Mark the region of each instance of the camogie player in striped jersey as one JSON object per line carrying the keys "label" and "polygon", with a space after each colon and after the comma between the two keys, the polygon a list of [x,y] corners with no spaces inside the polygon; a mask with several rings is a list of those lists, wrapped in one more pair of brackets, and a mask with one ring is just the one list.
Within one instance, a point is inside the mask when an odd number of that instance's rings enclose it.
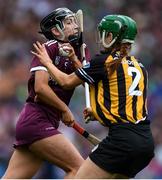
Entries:
{"label": "camogie player in striped jersey", "polygon": [[[29,94],[24,107],[17,122],[16,129],[16,140],[14,144],[15,150],[10,160],[9,165],[3,178],[6,179],[23,179],[32,178],[40,167],[45,159],[63,169],[66,173],[65,178],[73,178],[73,177],[83,162],[83,159],[80,154],[74,146],[58,129],[60,120],[67,126],[74,122],[74,118],[68,107],[68,105],[74,91],[74,87],[69,90],[65,90],[50,76],[46,67],[41,64],[38,58],[34,57],[32,61],[30,70],[31,74],[28,83],[28,92]],[[40,23],[41,33],[49,40],[44,45],[50,57],[57,68],[67,74],[74,72],[77,67],[81,64],[80,46],[79,42],[80,38],[80,33],[79,28],[75,14],[67,8],[58,8],[44,18]],[[66,51],[72,46],[75,48],[75,54]],[[86,48],[86,56],[87,60],[90,59]],[[66,50],[62,46],[62,44],[66,45]]]}
{"label": "camogie player in striped jersey", "polygon": [[147,112],[147,82],[148,84],[147,72],[145,68],[134,56],[130,56],[129,54],[131,46],[134,42],[137,32],[136,22],[128,16],[120,15],[106,15],[101,21],[98,26],[99,38],[103,48],[100,54],[93,58],[90,63],[80,68],[70,75],[67,75],[57,69],[52,63],[43,45],[36,43],[35,48],[36,52],[33,52],[47,68],[52,77],[62,86],[68,88],[72,88],[86,81],[90,84],[91,109],[85,109],[84,114],[85,117],[91,115],[103,125],[109,127],[108,136],[104,138],[100,144],[95,148],[80,168],[75,177],[75,178],[80,179],[84,178],[88,179],[117,178],[132,178],[145,167],[146,167],[154,155],[154,144],[150,128],[150,124]]}

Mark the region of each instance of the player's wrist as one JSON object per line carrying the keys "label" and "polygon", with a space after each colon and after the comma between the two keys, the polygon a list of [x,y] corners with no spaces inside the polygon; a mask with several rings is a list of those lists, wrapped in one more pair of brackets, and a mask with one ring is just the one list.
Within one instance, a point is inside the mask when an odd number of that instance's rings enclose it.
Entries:
{"label": "player's wrist", "polygon": [[61,108],[61,112],[65,113],[65,112],[69,111],[69,109],[66,105]]}
{"label": "player's wrist", "polygon": [[69,56],[70,60],[73,62],[79,61],[78,60],[78,59],[76,55],[74,54],[76,53],[71,53],[73,54]]}
{"label": "player's wrist", "polygon": [[52,61],[47,61],[45,64],[46,67],[48,67],[52,65]]}

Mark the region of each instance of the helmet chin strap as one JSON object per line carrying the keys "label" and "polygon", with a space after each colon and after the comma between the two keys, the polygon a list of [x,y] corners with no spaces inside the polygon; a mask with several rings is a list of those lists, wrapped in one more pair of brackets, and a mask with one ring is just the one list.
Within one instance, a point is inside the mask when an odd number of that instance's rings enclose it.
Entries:
{"label": "helmet chin strap", "polygon": [[117,36],[108,44],[106,43],[105,39],[106,33],[106,31],[103,31],[102,36],[102,37],[101,41],[104,47],[107,48],[111,47],[115,42],[117,40]]}

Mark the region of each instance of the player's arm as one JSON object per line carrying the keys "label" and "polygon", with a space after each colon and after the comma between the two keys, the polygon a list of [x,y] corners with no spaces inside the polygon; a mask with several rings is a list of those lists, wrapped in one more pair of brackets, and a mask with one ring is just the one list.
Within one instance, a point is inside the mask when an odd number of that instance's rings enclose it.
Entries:
{"label": "player's arm", "polygon": [[49,56],[47,52],[44,44],[41,45],[38,41],[35,45],[34,43],[34,47],[36,51],[37,52],[31,51],[31,53],[38,57],[40,61],[47,69],[49,73],[59,84],[61,86],[64,88],[69,89],[73,88],[78,85],[82,83],[82,80],[78,78],[76,74],[74,73],[73,73],[69,75],[65,73],[64,73],[58,69],[57,68],[53,63],[52,65],[52,61]]}
{"label": "player's arm", "polygon": [[59,85],[63,87],[65,89],[71,89],[79,85],[80,84],[84,83],[83,82],[75,73],[69,74],[69,75],[61,71],[54,65],[50,62],[48,62],[47,64],[46,62],[46,67],[50,75],[57,81]]}
{"label": "player's arm", "polygon": [[66,104],[57,96],[49,86],[48,84],[49,76],[48,72],[44,71],[36,71],[35,74],[35,91],[37,96],[37,100],[39,101],[43,101],[44,103],[49,105],[57,109],[61,112],[63,116],[62,119],[66,126],[67,125],[71,125],[72,122],[73,124],[74,118],[70,110]]}
{"label": "player's arm", "polygon": [[[87,82],[91,84],[92,84],[96,81],[100,80],[105,74],[104,67],[103,63],[104,63],[105,58],[98,58],[98,57],[93,59],[89,65],[89,63],[85,66],[82,68],[78,68],[75,73],[73,73],[69,75],[64,73],[58,69],[57,68],[53,63],[52,65],[52,61],[49,56],[43,43],[42,45],[38,42],[33,44],[36,51],[31,51],[32,55],[33,53],[47,69],[51,76],[64,88],[69,89],[81,84],[86,81]],[[87,68],[90,67],[91,65],[91,68]]]}
{"label": "player's arm", "polygon": [[49,77],[48,72],[44,71],[36,71],[35,74],[35,92],[37,96],[38,99],[43,100],[44,103],[45,101],[45,103],[50,105],[56,108],[61,111],[62,111],[66,110],[66,106],[65,103],[62,102],[52,90],[52,89],[49,87],[48,82]]}
{"label": "player's arm", "polygon": [[82,67],[82,64],[76,55],[75,53],[74,55],[69,57],[69,58],[72,62],[76,70],[77,69]]}

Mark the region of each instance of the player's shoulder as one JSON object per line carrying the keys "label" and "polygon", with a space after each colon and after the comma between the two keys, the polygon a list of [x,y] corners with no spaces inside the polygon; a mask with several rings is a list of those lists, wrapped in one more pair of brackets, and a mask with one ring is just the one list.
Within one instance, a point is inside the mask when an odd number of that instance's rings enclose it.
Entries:
{"label": "player's shoulder", "polygon": [[49,40],[51,41],[48,41],[44,43],[47,51],[49,55],[51,58],[55,57],[58,53],[59,50],[58,45],[58,41],[54,40]]}
{"label": "player's shoulder", "polygon": [[130,56],[130,59],[134,61],[135,63],[139,63],[138,64],[141,68],[145,68],[143,63],[142,63],[141,59],[138,58],[134,56]]}
{"label": "player's shoulder", "polygon": [[101,54],[97,54],[92,58],[92,62],[96,64],[100,64],[104,63],[109,55],[110,54],[104,53],[99,53]]}
{"label": "player's shoulder", "polygon": [[58,46],[58,41],[54,40],[50,40],[44,43],[46,47],[50,49],[53,48],[57,48]]}

